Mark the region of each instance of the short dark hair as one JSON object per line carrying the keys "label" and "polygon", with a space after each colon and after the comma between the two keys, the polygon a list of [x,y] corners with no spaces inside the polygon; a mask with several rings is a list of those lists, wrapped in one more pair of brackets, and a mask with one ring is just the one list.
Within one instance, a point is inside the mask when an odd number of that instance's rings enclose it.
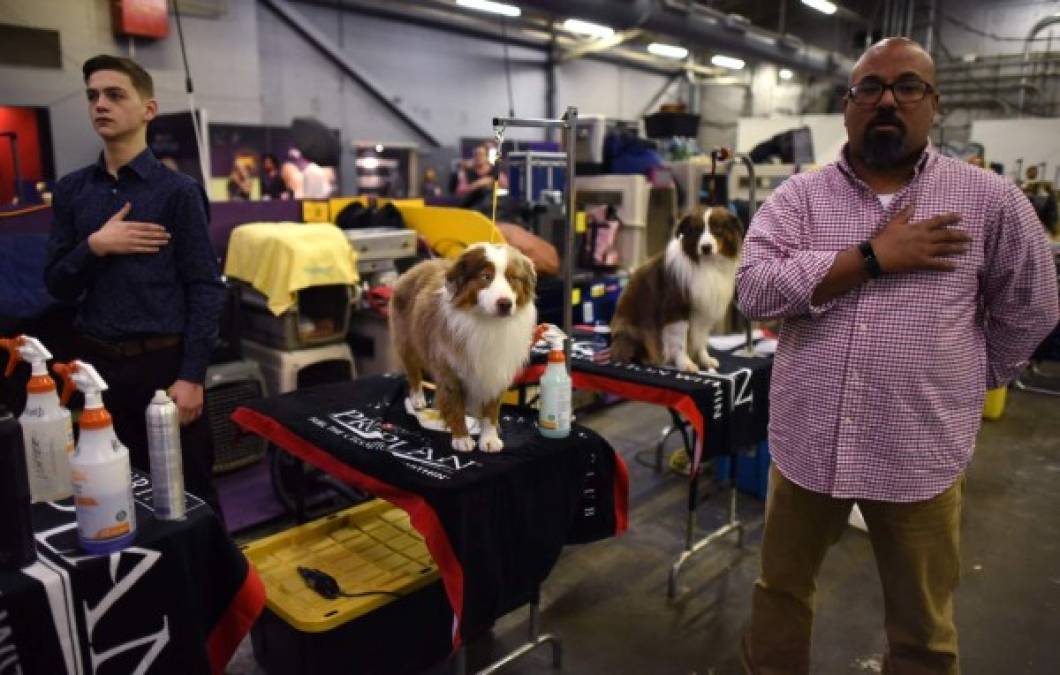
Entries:
{"label": "short dark hair", "polygon": [[144,99],[154,98],[153,79],[147,71],[134,61],[125,57],[102,54],[91,58],[84,62],[82,69],[86,85],[92,73],[103,70],[112,70],[126,74],[130,79],[133,86]]}

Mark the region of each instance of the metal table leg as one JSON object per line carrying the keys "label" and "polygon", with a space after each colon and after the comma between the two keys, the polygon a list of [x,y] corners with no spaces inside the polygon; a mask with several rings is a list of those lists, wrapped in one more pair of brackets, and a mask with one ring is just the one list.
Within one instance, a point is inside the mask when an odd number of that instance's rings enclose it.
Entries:
{"label": "metal table leg", "polygon": [[[546,644],[551,646],[552,658],[552,668],[557,669],[561,668],[562,662],[562,644],[558,637],[549,633],[540,634],[540,621],[539,598],[536,594],[528,606],[530,610],[528,640],[501,658],[481,670],[476,671],[476,675],[491,675]],[[465,647],[461,646],[454,658],[453,675],[466,675],[466,654]]]}
{"label": "metal table leg", "polygon": [[656,446],[655,465],[655,473],[662,473],[663,469],[663,464],[664,448],[666,441],[674,431],[680,432],[686,453],[691,465],[694,449],[691,444],[686,429],[686,423],[677,411],[671,408],[667,408],[672,418],[672,424],[664,428],[662,431],[661,437]]}
{"label": "metal table leg", "polygon": [[699,540],[695,541],[696,510],[698,501],[698,483],[701,467],[697,468],[690,477],[685,539],[685,547],[673,565],[669,575],[668,588],[668,599],[676,598],[678,577],[684,564],[694,555],[722,537],[734,531],[738,532],[737,547],[743,547],[744,525],[737,517],[736,455],[730,457],[730,493],[728,522]]}

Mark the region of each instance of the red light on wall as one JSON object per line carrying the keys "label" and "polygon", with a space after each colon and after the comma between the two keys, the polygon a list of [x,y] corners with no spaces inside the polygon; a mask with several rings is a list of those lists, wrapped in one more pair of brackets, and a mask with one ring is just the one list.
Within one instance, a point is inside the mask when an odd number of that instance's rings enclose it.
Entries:
{"label": "red light on wall", "polygon": [[113,32],[117,35],[160,39],[168,36],[168,23],[167,0],[111,0]]}

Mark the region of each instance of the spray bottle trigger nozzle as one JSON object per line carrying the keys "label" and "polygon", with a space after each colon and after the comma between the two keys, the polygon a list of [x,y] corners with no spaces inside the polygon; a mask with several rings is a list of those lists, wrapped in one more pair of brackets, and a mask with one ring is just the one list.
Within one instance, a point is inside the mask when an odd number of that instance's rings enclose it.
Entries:
{"label": "spray bottle trigger nozzle", "polygon": [[13,374],[18,362],[22,359],[18,350],[19,342],[19,338],[15,338],[0,338],[0,347],[7,351],[9,356],[4,372],[4,377],[9,377]]}
{"label": "spray bottle trigger nozzle", "polygon": [[72,377],[74,369],[74,362],[69,363],[55,363],[52,367],[53,372],[58,375],[62,383],[62,390],[60,398],[60,404],[66,405],[73,393],[78,388]]}

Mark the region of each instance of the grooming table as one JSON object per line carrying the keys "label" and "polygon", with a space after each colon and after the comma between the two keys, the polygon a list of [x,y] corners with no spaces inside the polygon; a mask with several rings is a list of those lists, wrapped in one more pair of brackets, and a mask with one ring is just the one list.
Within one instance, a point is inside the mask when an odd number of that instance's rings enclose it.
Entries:
{"label": "grooming table", "polygon": [[[750,357],[713,349],[709,352],[722,363],[717,372],[685,373],[671,369],[620,363],[595,363],[592,359],[592,342],[576,338],[572,343],[571,374],[573,387],[620,396],[626,399],[656,404],[668,408],[674,420],[673,429],[679,431],[691,458],[687,506],[685,546],[673,565],[669,576],[668,597],[676,597],[677,579],[683,566],[694,555],[718,539],[734,531],[738,533],[738,546],[742,546],[744,525],[737,518],[736,455],[739,450],[754,445],[767,438],[769,384],[773,359],[771,355]],[[731,488],[727,523],[699,540],[695,539],[695,516],[698,503],[699,480],[704,457],[729,455]],[[543,361],[548,350],[536,346],[530,363],[519,377],[518,384],[525,385],[537,382],[545,369]],[[662,471],[662,446],[660,442],[656,455],[656,471]],[[690,442],[684,431],[684,420],[692,427],[694,439]]]}
{"label": "grooming table", "polygon": [[78,546],[73,499],[31,505],[38,561],[16,571],[0,570],[0,633],[3,637],[0,672],[48,675],[83,673],[223,673],[238,645],[249,632],[265,604],[265,589],[255,570],[225,532],[223,525],[199,498],[187,494],[187,516],[181,521],[161,521],[154,517],[150,476],[134,469],[132,479],[137,527],[135,542],[120,552],[97,556],[86,555]]}
{"label": "grooming table", "polygon": [[[403,377],[382,375],[339,384],[310,388],[247,404],[232,415],[237,424],[354,487],[376,495],[406,511],[438,566],[455,617],[453,639],[454,649],[488,629],[496,618],[529,603],[531,612],[531,640],[483,672],[490,672],[541,645],[552,643],[554,663],[559,664],[559,642],[552,636],[538,634],[537,593],[565,544],[586,543],[623,533],[627,522],[628,479],[625,466],[605,440],[589,430],[575,426],[567,439],[546,439],[536,432],[536,410],[504,408],[500,424],[506,448],[498,454],[452,452],[448,434],[423,431],[403,407],[408,385]],[[455,661],[458,669],[463,667],[463,649],[459,649]]]}

